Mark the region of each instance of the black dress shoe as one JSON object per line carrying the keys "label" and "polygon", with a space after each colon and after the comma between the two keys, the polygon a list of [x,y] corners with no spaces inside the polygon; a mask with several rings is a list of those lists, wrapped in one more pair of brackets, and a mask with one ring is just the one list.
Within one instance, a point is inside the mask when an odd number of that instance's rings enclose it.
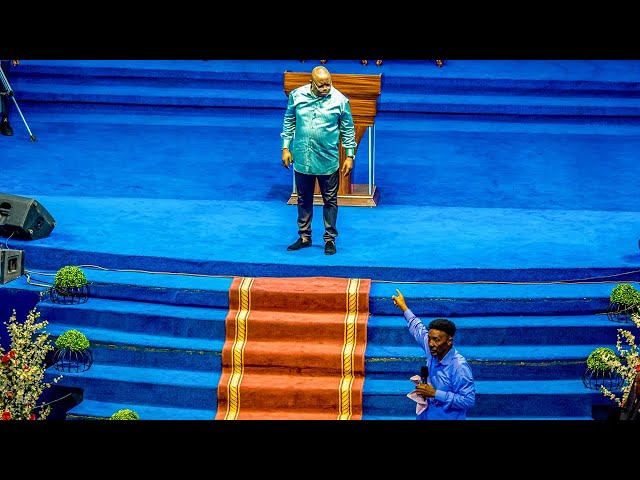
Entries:
{"label": "black dress shoe", "polygon": [[0,122],[0,134],[4,135],[5,136],[13,136],[14,134],[13,130],[9,122],[7,117],[4,117]]}
{"label": "black dress shoe", "polygon": [[336,253],[336,246],[334,241],[330,240],[325,243],[325,247],[324,252],[327,255],[332,255]]}
{"label": "black dress shoe", "polygon": [[288,246],[287,249],[289,251],[294,251],[309,247],[313,244],[311,240],[303,241],[300,237],[296,242]]}

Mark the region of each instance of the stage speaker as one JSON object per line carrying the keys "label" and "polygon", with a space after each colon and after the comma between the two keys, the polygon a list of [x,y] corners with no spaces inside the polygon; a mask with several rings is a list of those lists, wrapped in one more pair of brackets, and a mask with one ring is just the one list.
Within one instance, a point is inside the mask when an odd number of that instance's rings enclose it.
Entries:
{"label": "stage speaker", "polygon": [[1,249],[0,252],[0,283],[5,284],[24,275],[24,250]]}
{"label": "stage speaker", "polygon": [[15,238],[26,240],[33,240],[43,238],[49,235],[55,226],[55,220],[42,204],[32,198],[18,196],[0,193],[0,236]]}

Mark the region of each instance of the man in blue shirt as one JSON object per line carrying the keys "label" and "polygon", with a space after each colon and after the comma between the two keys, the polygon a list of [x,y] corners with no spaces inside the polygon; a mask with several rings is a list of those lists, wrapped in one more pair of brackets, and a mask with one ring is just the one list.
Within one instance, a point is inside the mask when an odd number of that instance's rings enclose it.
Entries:
{"label": "man in blue shirt", "polygon": [[[283,122],[281,160],[287,170],[293,162],[297,197],[297,219],[299,239],[286,250],[295,251],[312,246],[311,231],[315,185],[317,181],[323,201],[323,216],[325,231],[323,237],[325,243],[324,254],[331,255],[336,253],[335,238],[339,235],[336,226],[338,210],[338,196],[340,173],[346,176],[352,171],[356,145],[354,124],[348,98],[332,85],[331,73],[323,66],[319,66],[312,69],[310,84],[299,87],[290,92]],[[346,154],[341,170],[339,151],[341,139]]]}
{"label": "man in blue shirt", "polygon": [[396,288],[397,295],[392,296],[393,303],[402,310],[410,332],[426,353],[430,353],[427,359],[428,375],[428,382],[417,385],[416,392],[427,400],[427,408],[417,415],[417,420],[465,420],[467,411],[475,406],[475,384],[470,366],[467,361],[453,346],[453,340],[456,330],[455,323],[447,319],[439,318],[430,322],[428,330],[419,318],[415,316],[407,306],[402,293]]}

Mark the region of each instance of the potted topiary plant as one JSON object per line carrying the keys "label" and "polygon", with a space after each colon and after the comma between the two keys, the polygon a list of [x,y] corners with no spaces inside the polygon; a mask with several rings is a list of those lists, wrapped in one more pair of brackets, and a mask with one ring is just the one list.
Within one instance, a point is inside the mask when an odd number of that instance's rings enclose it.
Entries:
{"label": "potted topiary plant", "polygon": [[54,343],[55,347],[53,357],[53,365],[57,370],[69,372],[80,372],[88,370],[91,366],[93,362],[93,358],[88,338],[81,332],[74,329],[66,331],[56,339]]}
{"label": "potted topiary plant", "polygon": [[610,295],[610,302],[609,309],[607,313],[610,320],[625,323],[631,323],[631,314],[636,313],[640,310],[640,292],[631,283],[621,283],[614,287]]}
{"label": "potted topiary plant", "polygon": [[78,303],[83,303],[88,300],[89,292],[89,283],[83,270],[76,266],[64,266],[57,271],[55,275],[53,285],[50,290],[50,296],[51,300],[57,303],[73,304]]}
{"label": "potted topiary plant", "polygon": [[120,409],[110,416],[110,420],[140,420],[139,415],[134,411],[130,409]]}
{"label": "potted topiary plant", "polygon": [[600,390],[603,386],[609,390],[614,390],[620,387],[622,383],[622,377],[614,371],[612,365],[616,361],[617,356],[613,349],[606,347],[598,347],[590,353],[586,360],[587,367],[583,375],[583,384],[588,388],[596,390]]}

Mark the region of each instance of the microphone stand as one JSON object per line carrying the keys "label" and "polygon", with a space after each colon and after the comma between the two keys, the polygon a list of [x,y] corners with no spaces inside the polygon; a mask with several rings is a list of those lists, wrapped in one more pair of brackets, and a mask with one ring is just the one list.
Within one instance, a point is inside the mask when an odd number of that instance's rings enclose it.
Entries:
{"label": "microphone stand", "polygon": [[36,137],[31,131],[27,123],[15,98],[14,93],[4,72],[0,66],[0,80],[4,88],[0,95],[7,96],[11,98],[29,134],[31,143],[36,141]]}

